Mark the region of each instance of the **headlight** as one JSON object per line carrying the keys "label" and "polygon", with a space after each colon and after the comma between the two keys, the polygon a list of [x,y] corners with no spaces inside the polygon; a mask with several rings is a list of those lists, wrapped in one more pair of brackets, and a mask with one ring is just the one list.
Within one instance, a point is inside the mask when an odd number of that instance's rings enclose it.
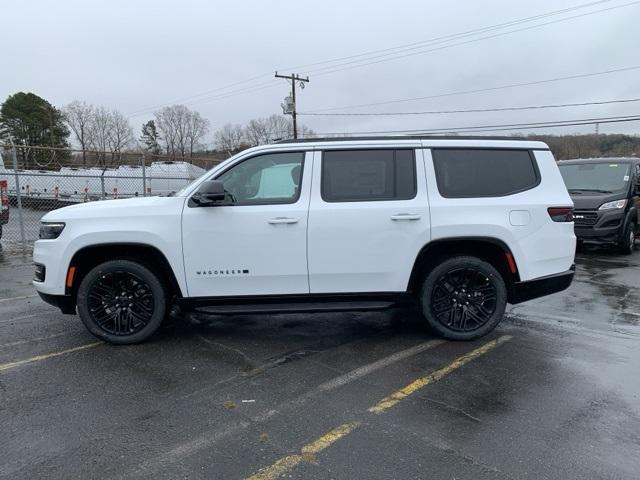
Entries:
{"label": "headlight", "polygon": [[624,200],[619,200],[603,203],[599,208],[599,210],[617,209],[621,209],[625,207],[626,205],[627,199],[622,199]]}
{"label": "headlight", "polygon": [[39,239],[55,239],[59,237],[65,227],[65,223],[59,222],[42,222],[40,227],[39,234]]}

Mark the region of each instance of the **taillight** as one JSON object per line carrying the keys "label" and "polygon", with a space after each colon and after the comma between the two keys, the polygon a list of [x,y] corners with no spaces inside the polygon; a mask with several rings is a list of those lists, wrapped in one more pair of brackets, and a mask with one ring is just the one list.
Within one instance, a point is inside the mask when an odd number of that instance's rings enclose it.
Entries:
{"label": "taillight", "polygon": [[549,207],[548,212],[551,218],[555,222],[574,222],[573,211],[573,207]]}

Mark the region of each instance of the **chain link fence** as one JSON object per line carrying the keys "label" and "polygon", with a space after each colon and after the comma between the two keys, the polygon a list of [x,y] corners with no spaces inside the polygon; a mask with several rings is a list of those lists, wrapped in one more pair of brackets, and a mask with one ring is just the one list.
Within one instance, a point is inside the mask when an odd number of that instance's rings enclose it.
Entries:
{"label": "chain link fence", "polygon": [[112,153],[49,148],[0,145],[0,245],[6,250],[28,250],[38,237],[40,220],[46,212],[73,204],[138,197],[171,195],[187,185],[224,159],[213,157],[180,157],[124,152]]}

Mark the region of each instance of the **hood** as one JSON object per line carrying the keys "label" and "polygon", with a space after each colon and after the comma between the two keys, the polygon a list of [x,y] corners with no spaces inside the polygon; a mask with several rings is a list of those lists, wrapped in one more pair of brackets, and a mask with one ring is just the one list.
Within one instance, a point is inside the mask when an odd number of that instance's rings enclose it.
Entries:
{"label": "hood", "polygon": [[42,217],[42,221],[62,221],[74,219],[126,216],[133,216],[148,215],[153,211],[162,210],[166,212],[174,210],[179,214],[185,201],[185,197],[138,197],[127,199],[118,199],[81,203],[72,205],[51,211]]}
{"label": "hood", "polygon": [[574,193],[570,195],[574,203],[574,208],[577,210],[596,210],[604,203],[627,198],[625,194],[621,192],[611,193],[612,194],[606,193],[607,194],[587,192],[580,194]]}

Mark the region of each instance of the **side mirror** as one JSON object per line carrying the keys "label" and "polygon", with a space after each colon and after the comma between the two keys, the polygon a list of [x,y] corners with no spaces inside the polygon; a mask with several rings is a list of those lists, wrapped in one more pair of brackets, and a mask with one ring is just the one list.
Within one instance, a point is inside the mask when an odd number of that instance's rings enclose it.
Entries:
{"label": "side mirror", "polygon": [[225,192],[223,182],[216,180],[211,180],[202,183],[195,194],[192,196],[192,200],[199,206],[212,206],[217,202],[225,200]]}

